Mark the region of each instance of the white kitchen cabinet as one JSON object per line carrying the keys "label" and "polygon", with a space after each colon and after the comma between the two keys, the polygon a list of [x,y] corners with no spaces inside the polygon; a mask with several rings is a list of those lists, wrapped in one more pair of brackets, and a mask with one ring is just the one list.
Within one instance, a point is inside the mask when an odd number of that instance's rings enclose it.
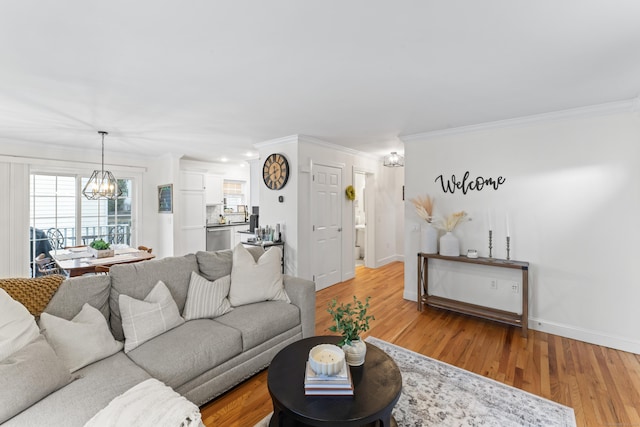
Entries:
{"label": "white kitchen cabinet", "polygon": [[205,174],[202,172],[182,170],[181,173],[181,187],[178,194],[179,208],[177,212],[179,228],[180,232],[175,253],[179,255],[205,250],[206,246],[206,236],[205,232],[206,222],[205,192],[204,188],[205,180]]}
{"label": "white kitchen cabinet", "polygon": [[185,170],[181,170],[181,183],[180,190],[196,191],[200,191],[204,190],[205,186],[205,174],[202,172],[193,171]]}
{"label": "white kitchen cabinet", "polygon": [[238,243],[242,243],[243,239],[242,241],[243,234],[237,232],[240,231],[248,230],[249,226],[249,223],[244,223],[244,224],[233,226],[232,246],[235,247]]}
{"label": "white kitchen cabinet", "polygon": [[206,204],[209,205],[216,205],[224,203],[223,182],[224,181],[222,176],[218,175],[206,174],[205,192]]}

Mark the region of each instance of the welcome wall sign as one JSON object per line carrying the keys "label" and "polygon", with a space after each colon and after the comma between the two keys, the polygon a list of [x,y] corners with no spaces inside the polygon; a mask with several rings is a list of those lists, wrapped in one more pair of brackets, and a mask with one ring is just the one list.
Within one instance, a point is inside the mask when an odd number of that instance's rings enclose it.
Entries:
{"label": "welcome wall sign", "polygon": [[435,179],[435,182],[439,182],[444,193],[449,193],[454,194],[458,190],[462,191],[462,193],[466,195],[470,191],[480,191],[484,189],[489,189],[498,190],[499,187],[505,183],[506,178],[500,176],[495,179],[490,177],[488,178],[482,177],[470,178],[470,172],[466,171],[463,178],[461,180],[452,174],[450,179],[445,181],[442,174]]}

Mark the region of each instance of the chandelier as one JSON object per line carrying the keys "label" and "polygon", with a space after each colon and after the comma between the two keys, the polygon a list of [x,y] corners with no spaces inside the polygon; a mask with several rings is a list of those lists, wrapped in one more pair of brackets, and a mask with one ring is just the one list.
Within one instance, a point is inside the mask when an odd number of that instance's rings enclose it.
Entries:
{"label": "chandelier", "polygon": [[115,178],[111,172],[104,170],[104,137],[109,133],[105,131],[97,131],[102,137],[102,155],[101,170],[94,170],[89,180],[83,189],[82,192],[85,197],[90,200],[103,199],[115,199],[121,195],[122,193]]}
{"label": "chandelier", "polygon": [[404,165],[404,157],[400,155],[395,152],[391,152],[390,154],[385,156],[384,159],[383,165],[387,167],[403,167]]}

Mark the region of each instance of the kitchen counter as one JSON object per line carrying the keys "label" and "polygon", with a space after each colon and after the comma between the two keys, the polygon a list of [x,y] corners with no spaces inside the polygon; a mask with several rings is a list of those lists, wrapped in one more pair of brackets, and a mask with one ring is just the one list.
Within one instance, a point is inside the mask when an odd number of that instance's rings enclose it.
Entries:
{"label": "kitchen counter", "polygon": [[239,222],[237,223],[227,223],[223,224],[215,223],[207,223],[207,228],[213,228],[226,227],[245,226],[249,226],[249,222]]}

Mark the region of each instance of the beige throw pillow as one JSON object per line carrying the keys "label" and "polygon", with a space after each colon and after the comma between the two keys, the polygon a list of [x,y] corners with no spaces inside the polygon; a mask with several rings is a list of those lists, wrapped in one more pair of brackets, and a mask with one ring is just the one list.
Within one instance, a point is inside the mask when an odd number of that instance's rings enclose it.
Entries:
{"label": "beige throw pillow", "polygon": [[0,288],[0,361],[6,358],[27,345],[39,336],[39,330],[34,318],[25,307],[25,306],[13,299],[5,290]]}
{"label": "beige throw pillow", "polygon": [[195,272],[192,272],[185,305],[183,312],[183,316],[186,321],[202,318],[214,318],[222,315],[232,310],[228,297],[231,280],[231,275],[224,276],[214,281],[210,281],[199,275]]}
{"label": "beige throw pillow", "polygon": [[43,333],[57,354],[69,369],[73,372],[92,363],[110,356],[122,350],[123,343],[116,341],[110,331],[105,318],[99,310],[85,303],[80,311],[72,320],[68,320],[42,312],[39,323]]}
{"label": "beige throw pillow", "polygon": [[122,323],[125,339],[124,352],[129,352],[145,342],[183,323],[184,319],[180,315],[176,304],[169,290],[162,281],[158,282],[142,302],[124,294],[119,294],[119,306],[122,318]]}
{"label": "beige throw pillow", "polygon": [[272,300],[282,300],[290,303],[289,298],[284,289],[283,278],[281,271],[281,262],[282,252],[280,248],[275,246],[267,250],[257,261],[242,244],[238,244],[233,251],[233,259],[231,275],[231,285],[229,295],[229,301],[234,307],[257,302]]}
{"label": "beige throw pillow", "polygon": [[35,340],[0,362],[0,425],[6,421],[50,394],[70,383],[73,379],[67,368],[43,336],[39,335]]}

